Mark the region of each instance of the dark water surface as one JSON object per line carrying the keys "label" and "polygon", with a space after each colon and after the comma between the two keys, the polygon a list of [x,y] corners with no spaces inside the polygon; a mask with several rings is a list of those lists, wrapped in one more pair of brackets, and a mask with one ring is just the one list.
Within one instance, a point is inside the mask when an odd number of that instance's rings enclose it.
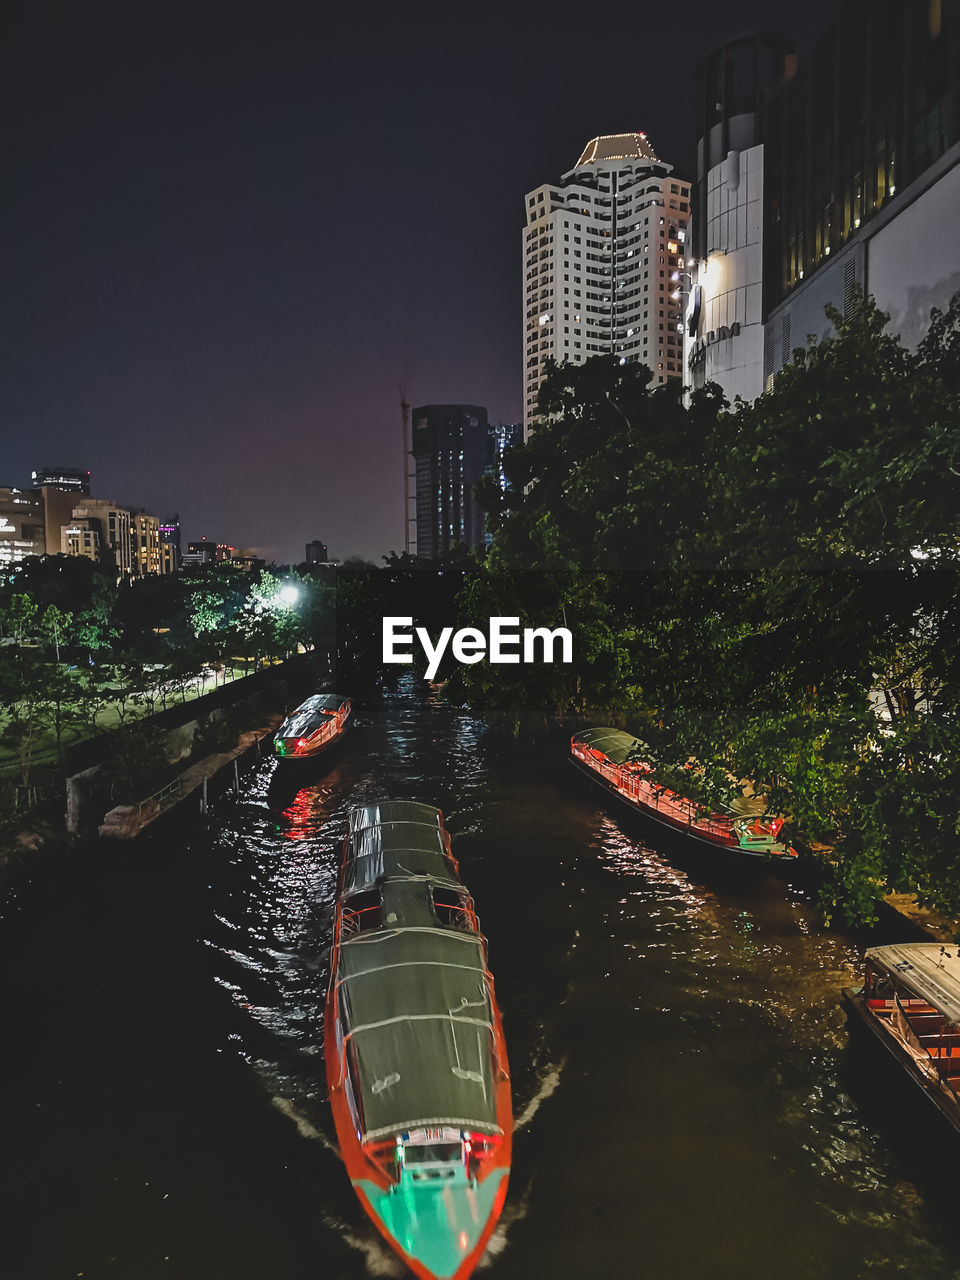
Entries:
{"label": "dark water surface", "polygon": [[701,1280],[915,1277],[930,1280],[960,1276],[957,1149],[916,1106],[908,1084],[849,1048],[838,993],[856,974],[858,947],[842,933],[825,931],[805,889],[772,876],[744,878],[680,868],[620,821],[553,751],[524,752],[487,734],[481,723],[408,685],[361,708],[353,738],[326,771],[285,783],[266,760],[213,813],[208,826],[153,833],[137,843],[47,860],[28,881],[8,885],[3,906],[0,1280],[254,1280],[335,1280],[407,1274],[368,1224],[337,1157],[322,1073],[322,1015],[339,845],[348,808],[387,797],[429,800],[442,807],[487,936],[510,1057],[518,1129],[508,1204],[480,1273],[496,1279],[689,1276]]}

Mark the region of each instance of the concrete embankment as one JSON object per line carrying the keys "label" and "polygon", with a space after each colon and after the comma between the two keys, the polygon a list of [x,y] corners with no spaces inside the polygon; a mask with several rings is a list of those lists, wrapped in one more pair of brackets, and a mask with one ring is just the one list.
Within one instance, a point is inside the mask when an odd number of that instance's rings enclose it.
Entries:
{"label": "concrete embankment", "polygon": [[[123,729],[79,745],[70,754],[65,785],[65,825],[69,835],[94,834],[128,839],[173,810],[195,808],[201,813],[210,799],[239,784],[239,775],[269,749],[269,738],[287,713],[307,694],[331,688],[329,671],[311,655],[304,655],[229,684],[191,703],[175,706],[130,726],[131,734],[147,725],[161,732],[157,779],[153,786],[143,785],[133,799],[120,804],[111,803],[117,743]],[[179,774],[172,767],[178,759],[184,763]]]}
{"label": "concrete embankment", "polygon": [[193,763],[171,784],[159,793],[133,805],[119,805],[107,812],[99,829],[99,836],[124,839],[132,838],[171,810],[191,806],[203,814],[211,800],[231,789],[239,790],[240,776],[270,751],[274,732],[284,718],[282,714],[275,714],[262,725],[240,734],[236,745],[233,749],[212,754]]}

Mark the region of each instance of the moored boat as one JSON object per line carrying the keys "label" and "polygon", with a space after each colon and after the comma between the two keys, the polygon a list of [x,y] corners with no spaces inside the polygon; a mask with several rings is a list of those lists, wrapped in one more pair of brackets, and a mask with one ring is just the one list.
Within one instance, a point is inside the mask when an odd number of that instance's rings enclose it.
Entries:
{"label": "moored boat", "polygon": [[275,754],[282,760],[299,760],[310,759],[322,753],[341,739],[346,730],[351,710],[351,698],[335,693],[313,695],[308,698],[285,719],[273,737]]}
{"label": "moored boat", "polygon": [[623,731],[611,728],[592,728],[580,731],[571,738],[571,759],[578,768],[635,811],[701,844],[722,848],[747,857],[796,858],[796,849],[779,838],[784,821],[758,813],[706,811],[703,806],[660,785],[653,780],[653,766],[646,758],[646,749],[635,737]]}
{"label": "moored boat", "polygon": [[487,947],[438,809],[418,802],[392,801],[353,810],[344,844],[325,1015],[325,1057],[329,1095],[341,1153],[359,1199],[381,1235],[422,1280],[465,1280],[482,1256],[500,1214],[506,1194],[512,1145],[512,1106],[504,1035],[487,961]]}
{"label": "moored boat", "polygon": [[863,987],[843,989],[843,999],[850,1014],[869,1029],[953,1126],[960,1133],[960,949],[932,942],[887,945],[866,950]]}

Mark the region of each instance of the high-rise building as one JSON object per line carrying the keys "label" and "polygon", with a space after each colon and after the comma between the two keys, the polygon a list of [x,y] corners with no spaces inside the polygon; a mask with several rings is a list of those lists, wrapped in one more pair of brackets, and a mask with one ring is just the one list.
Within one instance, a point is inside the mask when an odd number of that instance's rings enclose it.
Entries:
{"label": "high-rise building", "polygon": [[32,472],[32,483],[34,487],[49,486],[62,490],[78,492],[84,495],[90,495],[91,489],[91,474],[89,470],[84,471],[76,468],[66,467],[46,467]]}
{"label": "high-rise building", "polygon": [[42,493],[38,490],[23,490],[13,487],[0,487],[0,571],[30,555],[43,555],[46,549]]}
{"label": "high-rise building", "polygon": [[792,59],[785,38],[763,34],[729,41],[700,64],[696,78],[698,177],[694,197],[686,357],[689,382],[717,381],[729,396],[757,397],[811,334],[821,341],[833,331],[825,307],[847,314],[861,288],[890,316],[890,329],[911,347],[925,334],[932,307],[945,307],[960,283],[960,25],[960,0],[839,0],[836,17],[804,60]]}
{"label": "high-rise building", "polygon": [[326,563],[328,560],[328,552],[327,545],[318,539],[307,544],[306,543],[305,552],[306,563],[311,564]]}
{"label": "high-rise building", "polygon": [[482,406],[441,404],[421,406],[412,410],[413,428],[412,450],[416,468],[417,555],[425,558],[434,559],[444,555],[458,542],[474,548],[484,541],[483,514],[473,495],[473,487],[483,474],[487,456],[488,440],[487,410]]}
{"label": "high-rise building", "polygon": [[144,511],[131,512],[131,552],[132,572],[137,576],[159,575],[165,571],[161,554],[160,527],[159,518]]}
{"label": "high-rise building", "polygon": [[578,364],[599,353],[647,364],[654,371],[654,385],[682,374],[681,306],[671,274],[684,269],[685,239],[690,206],[690,184],[672,174],[672,166],[660,160],[643,132],[592,138],[574,167],[556,183],[540,186],[527,194],[523,254],[524,276],[524,430],[537,421],[537,395],[548,360]]}
{"label": "high-rise building", "polygon": [[795,71],[793,44],[778,33],[764,32],[732,38],[702,60],[696,69],[694,99],[696,117],[697,173],[693,190],[687,271],[676,271],[676,289],[689,304],[686,315],[687,382],[697,388],[709,381],[718,382],[731,404],[738,395],[749,401],[762,392],[765,330],[763,289],[765,240],[763,119],[766,96],[771,86]]}

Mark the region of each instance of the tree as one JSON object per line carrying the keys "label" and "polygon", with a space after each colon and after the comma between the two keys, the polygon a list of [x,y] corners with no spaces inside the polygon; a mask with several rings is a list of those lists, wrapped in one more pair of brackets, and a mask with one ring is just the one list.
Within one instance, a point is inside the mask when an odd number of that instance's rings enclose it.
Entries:
{"label": "tree", "polygon": [[871,301],[861,300],[846,317],[830,311],[835,336],[798,352],[766,395],[729,413],[715,387],[694,394],[686,408],[670,385],[651,392],[646,372],[603,358],[549,372],[539,404],[548,419],[507,463],[512,492],[488,497],[495,539],[486,562],[477,564],[462,598],[466,615],[488,606],[533,619],[541,612],[575,619],[577,681],[557,671],[478,666],[457,672],[451,683],[486,714],[524,719],[569,712],[628,725],[651,745],[664,783],[677,782],[691,757],[700,763],[699,786],[708,798],[723,799],[749,778],[806,838],[832,846],[826,906],[865,920],[885,887],[911,888],[944,905],[960,908],[960,813],[951,761],[960,758],[960,640],[960,301],[936,315],[918,353],[904,351]]}
{"label": "tree", "polygon": [[50,638],[54,646],[56,663],[60,663],[60,646],[70,631],[73,621],[73,614],[60,610],[56,605],[50,604],[44,611],[40,623],[42,633]]}
{"label": "tree", "polygon": [[6,721],[0,739],[14,749],[23,786],[29,786],[36,750],[48,723],[50,709],[48,673],[46,667],[31,650],[24,648],[0,661],[0,706],[6,714]]}
{"label": "tree", "polygon": [[38,612],[36,604],[28,595],[21,593],[12,595],[5,605],[0,606],[0,629],[11,638],[17,647],[22,646],[27,636],[33,634]]}

